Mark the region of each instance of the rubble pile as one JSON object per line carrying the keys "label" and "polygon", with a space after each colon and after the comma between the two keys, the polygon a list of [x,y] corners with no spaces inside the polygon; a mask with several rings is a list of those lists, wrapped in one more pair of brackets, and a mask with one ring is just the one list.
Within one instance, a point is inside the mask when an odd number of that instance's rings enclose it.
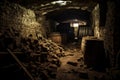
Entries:
{"label": "rubble pile", "polygon": [[[64,56],[64,50],[63,48],[59,46],[55,43],[50,40],[45,39],[44,37],[39,37],[38,39],[34,39],[33,40],[32,35],[28,35],[30,36],[27,38],[22,38],[18,32],[16,36],[12,36],[8,34],[12,34],[11,33],[8,29],[6,32],[7,32],[6,34],[2,34],[2,32],[0,36],[2,40],[1,40],[3,44],[3,50],[9,49],[13,52],[22,52],[25,57],[24,61],[22,61],[22,62],[27,70],[28,70],[35,79],[36,80],[46,80],[51,78],[55,78],[56,76],[57,68],[60,67],[61,63],[60,59],[59,58]],[[15,34],[17,33],[12,32]]]}
{"label": "rubble pile", "polygon": [[64,52],[63,48],[59,46],[55,43],[51,41],[46,39],[43,36],[45,35],[42,33],[42,29],[41,24],[36,21],[36,17],[34,11],[25,8],[17,4],[6,2],[4,3],[0,3],[0,12],[1,10],[0,17],[0,26],[1,24],[0,31],[0,51],[7,51],[7,49],[9,49],[13,52],[20,52],[24,54],[20,54],[26,57],[23,59],[22,64],[23,62],[24,66],[31,74],[35,79],[36,80],[46,80],[51,78],[55,78],[56,77],[56,73],[57,69],[61,64],[60,60],[58,59],[63,56],[64,56]]}
{"label": "rubble pile", "polygon": [[37,80],[39,80],[39,78],[43,78],[41,79],[46,80],[51,78],[55,78],[56,76],[57,68],[60,67],[61,63],[59,58],[63,56],[64,56],[64,51],[62,47],[60,47],[55,43],[42,37],[41,39],[37,40],[29,38],[28,39],[24,39],[22,42],[23,44],[22,51],[24,51],[27,57],[26,61],[27,60],[26,62],[25,60],[25,64],[27,68]]}

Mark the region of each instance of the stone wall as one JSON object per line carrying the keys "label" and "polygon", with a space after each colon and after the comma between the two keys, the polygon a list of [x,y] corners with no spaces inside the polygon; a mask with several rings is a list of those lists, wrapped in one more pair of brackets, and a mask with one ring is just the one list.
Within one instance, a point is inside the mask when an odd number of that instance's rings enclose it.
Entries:
{"label": "stone wall", "polygon": [[43,36],[47,38],[48,36],[46,35],[50,34],[50,22],[47,18],[46,20],[46,16],[41,14],[41,12],[37,13],[35,13],[36,15],[36,20],[41,24],[42,28]]}
{"label": "stone wall", "polygon": [[0,8],[0,13],[1,11],[0,16],[0,24],[1,28],[0,30],[3,31],[7,29],[13,30],[12,31],[13,33],[17,32],[18,34],[19,32],[22,37],[28,37],[31,33],[33,36],[33,38],[36,38],[36,33],[38,33],[43,34],[41,24],[39,24],[36,20],[36,16],[34,12],[35,11],[33,11],[29,9],[27,9],[17,4],[14,4],[6,2],[7,3],[1,3]]}
{"label": "stone wall", "polygon": [[120,1],[118,0],[116,0],[116,4],[115,2],[116,6],[116,7],[115,11],[116,9],[115,13],[116,11],[115,16],[115,20],[117,21],[115,21],[114,34],[114,51],[117,55],[119,53],[120,55],[120,7],[119,9],[120,5]]}
{"label": "stone wall", "polygon": [[109,2],[111,1],[107,2],[107,14],[106,19],[105,30],[105,34],[103,35],[105,35],[104,39],[106,51],[109,55],[110,57],[111,66],[114,66],[115,64],[115,59],[114,46],[114,34],[115,20],[115,6],[114,2]]}
{"label": "stone wall", "polygon": [[104,26],[100,26],[100,11],[99,4],[97,4],[93,10],[92,13],[93,21],[93,25],[92,25],[94,29],[94,36],[98,38],[99,39],[104,39],[104,36],[105,30]]}
{"label": "stone wall", "polygon": [[108,3],[107,1],[107,6],[106,21],[105,26],[101,26],[100,23],[100,16],[101,16],[99,11],[100,11],[99,5],[96,6],[92,12],[94,20],[93,24],[95,25],[93,25],[94,29],[94,36],[98,38],[99,39],[105,40],[104,41],[104,45],[106,53],[110,56],[111,60],[110,62],[112,62],[111,65],[115,64],[114,63],[114,40],[113,42],[114,38],[114,34],[115,20],[115,12],[114,14],[115,10],[115,6],[114,3],[109,1]]}
{"label": "stone wall", "polygon": [[107,15],[105,29],[105,39],[104,37],[105,42],[105,46],[107,50],[108,50],[110,54],[114,54],[114,47],[113,49],[114,45],[113,47],[114,41],[113,43],[114,37],[113,38],[114,34],[115,20],[115,4],[112,2],[108,2],[107,4],[108,6]]}
{"label": "stone wall", "polygon": [[99,36],[97,28],[99,28],[99,5],[97,3],[97,7],[96,5],[92,12],[92,16],[93,22],[92,26],[94,29],[94,36]]}
{"label": "stone wall", "polygon": [[92,16],[93,22],[92,26],[94,30],[94,36],[99,37],[100,36],[99,33],[99,5],[97,3],[97,7],[96,5],[92,12]]}

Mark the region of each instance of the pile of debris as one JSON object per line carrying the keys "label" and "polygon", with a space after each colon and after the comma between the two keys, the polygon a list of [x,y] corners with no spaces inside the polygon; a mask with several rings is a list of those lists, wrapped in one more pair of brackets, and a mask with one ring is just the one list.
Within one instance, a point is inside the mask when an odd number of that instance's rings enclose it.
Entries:
{"label": "pile of debris", "polygon": [[30,38],[24,39],[22,41],[22,51],[25,52],[25,53],[27,57],[26,61],[27,60],[26,62],[25,60],[25,65],[27,68],[37,80],[39,80],[39,78],[42,78],[44,80],[44,79],[46,80],[50,78],[55,78],[56,76],[57,68],[60,67],[61,63],[59,58],[64,56],[64,52],[63,48],[59,46],[55,43],[42,37],[40,38],[38,39],[40,40]]}
{"label": "pile of debris", "polygon": [[[0,9],[1,13],[0,14],[1,15],[0,18],[1,19],[0,21],[1,25],[0,30],[0,52],[7,52],[7,48],[8,49],[12,52],[19,52],[24,53],[21,55],[25,56],[25,58],[22,62],[23,65],[24,63],[24,66],[31,74],[35,79],[40,80],[46,80],[50,77],[51,78],[55,78],[56,73],[57,69],[60,65],[61,63],[59,59],[60,57],[64,56],[64,52],[63,48],[59,46],[55,43],[40,36],[39,38],[37,35],[37,32],[39,32],[39,35],[43,35],[41,30],[42,30],[40,25],[36,20],[35,14],[32,10],[24,8],[17,4],[11,4],[8,2],[4,2],[6,3],[0,3],[1,4]],[[37,36],[37,38],[35,37]],[[40,78],[42,79],[39,79]]]}
{"label": "pile of debris", "polygon": [[33,39],[31,34],[28,38],[24,38],[20,37],[19,33],[15,33],[18,35],[14,36],[10,36],[9,33],[10,35],[9,29],[6,34],[2,34],[1,32],[1,40],[4,46],[4,50],[8,48],[9,49],[13,52],[22,52],[25,57],[24,61],[22,61],[22,63],[24,66],[30,73],[34,78],[36,80],[47,80],[52,78],[56,78],[56,76],[57,68],[60,67],[61,63],[59,58],[65,56],[64,54],[64,50],[63,48],[59,46],[55,43],[50,40],[43,38],[45,37],[40,37],[37,39]]}

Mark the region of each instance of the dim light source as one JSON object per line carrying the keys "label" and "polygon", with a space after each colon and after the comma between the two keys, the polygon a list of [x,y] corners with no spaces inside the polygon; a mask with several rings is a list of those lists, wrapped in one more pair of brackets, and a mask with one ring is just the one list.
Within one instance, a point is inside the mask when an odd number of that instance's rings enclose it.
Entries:
{"label": "dim light source", "polygon": [[72,27],[73,26],[74,27],[78,27],[79,25],[79,23],[73,23]]}
{"label": "dim light source", "polygon": [[87,22],[78,20],[79,19],[76,19],[68,21],[70,22],[70,26],[73,27],[79,27],[81,25],[87,25]]}
{"label": "dim light source", "polygon": [[79,27],[79,23],[75,22],[74,24],[74,22],[69,24],[71,25],[69,26],[74,27]]}
{"label": "dim light source", "polygon": [[62,0],[59,0],[51,2],[51,4],[55,4],[66,5],[68,2],[71,3],[71,1],[66,1]]}

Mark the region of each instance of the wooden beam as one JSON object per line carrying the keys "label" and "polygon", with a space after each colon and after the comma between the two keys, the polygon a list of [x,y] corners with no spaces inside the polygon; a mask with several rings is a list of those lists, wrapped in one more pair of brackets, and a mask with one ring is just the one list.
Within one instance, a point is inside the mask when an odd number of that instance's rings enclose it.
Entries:
{"label": "wooden beam", "polygon": [[7,49],[7,50],[17,62],[22,68],[31,80],[35,80],[28,70],[24,67],[22,63],[14,54],[10,49]]}

